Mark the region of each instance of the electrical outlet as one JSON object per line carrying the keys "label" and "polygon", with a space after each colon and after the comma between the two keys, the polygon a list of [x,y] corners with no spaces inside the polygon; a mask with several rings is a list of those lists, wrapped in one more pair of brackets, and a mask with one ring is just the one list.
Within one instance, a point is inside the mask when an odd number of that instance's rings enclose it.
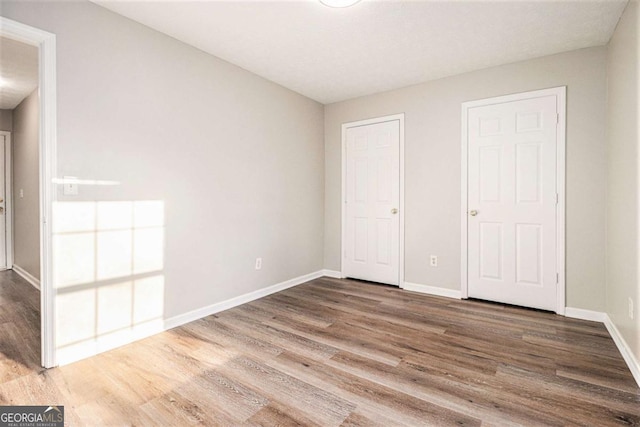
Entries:
{"label": "electrical outlet", "polygon": [[25,190],[21,189],[19,191],[19,196],[20,198],[24,198],[24,191]]}
{"label": "electrical outlet", "polygon": [[258,257],[255,262],[255,269],[257,270],[261,270],[262,266],[262,258]]}
{"label": "electrical outlet", "polygon": [[633,320],[634,318],[634,302],[632,298],[630,296],[628,299],[628,312],[629,318]]}
{"label": "electrical outlet", "polygon": [[430,266],[435,267],[439,266],[438,265],[438,257],[434,255],[431,255],[430,258]]}

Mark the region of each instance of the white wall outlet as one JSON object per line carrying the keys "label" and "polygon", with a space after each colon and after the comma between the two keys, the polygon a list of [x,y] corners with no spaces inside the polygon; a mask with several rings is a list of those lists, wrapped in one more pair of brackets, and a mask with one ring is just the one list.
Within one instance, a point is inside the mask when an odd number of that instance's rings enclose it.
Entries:
{"label": "white wall outlet", "polygon": [[433,267],[437,267],[438,265],[438,257],[435,255],[431,255],[430,258],[430,266]]}
{"label": "white wall outlet", "polygon": [[634,301],[630,296],[628,299],[628,312],[629,318],[633,320],[634,318]]}
{"label": "white wall outlet", "polygon": [[68,176],[64,176],[63,179],[64,182],[63,187],[63,195],[67,195],[71,196],[74,195],[78,195],[78,188],[77,179],[76,177]]}
{"label": "white wall outlet", "polygon": [[19,189],[19,198],[24,198],[24,191],[23,189]]}
{"label": "white wall outlet", "polygon": [[258,257],[255,262],[255,269],[257,270],[261,270],[262,266],[262,258]]}

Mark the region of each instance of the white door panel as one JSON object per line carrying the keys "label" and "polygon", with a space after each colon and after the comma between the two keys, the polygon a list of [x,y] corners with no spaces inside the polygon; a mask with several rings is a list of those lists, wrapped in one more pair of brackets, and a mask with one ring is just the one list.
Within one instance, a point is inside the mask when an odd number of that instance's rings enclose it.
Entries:
{"label": "white door panel", "polygon": [[398,285],[399,261],[399,217],[398,213],[400,180],[399,173],[399,145],[400,127],[399,120],[346,128],[346,183],[345,248],[343,263],[343,274],[348,277]]}
{"label": "white door panel", "polygon": [[557,101],[555,96],[542,97],[470,108],[467,115],[468,143],[468,284],[468,296],[530,307],[552,310],[556,308],[557,267],[556,262],[556,205]]}

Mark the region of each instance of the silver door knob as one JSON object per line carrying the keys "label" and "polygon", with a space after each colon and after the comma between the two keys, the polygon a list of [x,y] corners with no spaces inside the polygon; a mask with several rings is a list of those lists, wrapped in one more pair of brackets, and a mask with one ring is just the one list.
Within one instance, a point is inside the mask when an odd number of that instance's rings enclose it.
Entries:
{"label": "silver door knob", "polygon": [[478,211],[476,210],[472,210],[468,213],[472,216],[474,216],[478,215]]}
{"label": "silver door knob", "polygon": [[391,210],[391,214],[396,214],[398,213],[398,209],[394,208],[392,209]]}

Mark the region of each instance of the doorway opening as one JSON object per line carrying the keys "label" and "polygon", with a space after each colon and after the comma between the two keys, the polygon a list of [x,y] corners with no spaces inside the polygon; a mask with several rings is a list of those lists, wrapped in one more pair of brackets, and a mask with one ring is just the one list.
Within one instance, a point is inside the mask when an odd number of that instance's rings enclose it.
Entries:
{"label": "doorway opening", "polygon": [[[0,76],[3,80],[2,96],[9,94],[15,95],[22,90],[22,98],[11,113],[12,131],[3,137],[6,142],[9,138],[13,154],[9,157],[13,171],[9,199],[13,203],[12,210],[13,252],[8,251],[10,257],[6,266],[17,272],[28,282],[40,287],[39,303],[40,313],[40,365],[47,368],[56,366],[54,326],[54,292],[52,278],[52,244],[50,222],[55,194],[54,180],[56,136],[56,114],[55,35],[0,16],[0,41],[3,55]],[[35,85],[31,91],[19,77],[26,72],[27,67],[35,74]],[[4,58],[11,52],[16,53],[13,58]],[[35,69],[28,67],[30,62],[35,62]],[[25,69],[24,73],[19,72],[21,65]]]}

